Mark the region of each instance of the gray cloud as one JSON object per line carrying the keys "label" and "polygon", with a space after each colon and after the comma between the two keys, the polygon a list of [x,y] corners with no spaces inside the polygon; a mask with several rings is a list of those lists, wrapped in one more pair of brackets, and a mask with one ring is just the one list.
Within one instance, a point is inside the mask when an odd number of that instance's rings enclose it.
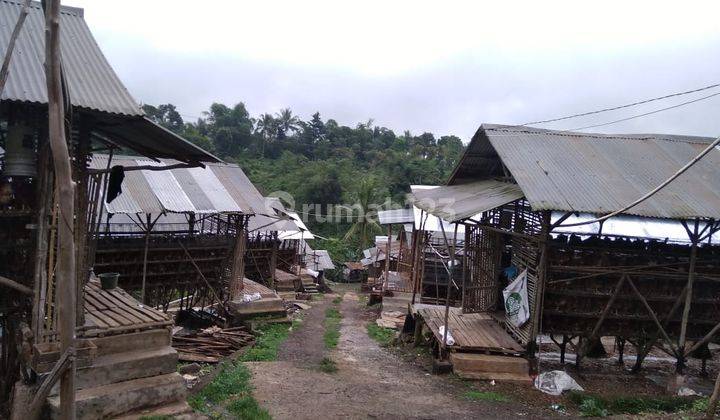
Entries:
{"label": "gray cloud", "polygon": [[[720,36],[669,43],[665,42],[625,48],[622,44],[557,47],[549,49],[506,49],[500,44],[481,49],[462,51],[442,60],[408,71],[366,74],[340,64],[331,68],[256,60],[216,51],[207,53],[167,51],[125,39],[117,34],[95,31],[102,48],[136,99],[146,103],[175,103],[185,116],[199,116],[213,102],[233,103],[243,101],[253,115],[289,107],[305,119],[317,110],[325,117],[350,125],[373,118],[376,124],[401,132],[406,129],[414,133],[430,131],[438,135],[455,134],[467,141],[482,122],[519,123],[591,110],[689,89],[720,81],[717,71],[720,66]],[[596,130],[603,132],[662,132],[713,136],[720,135],[720,96],[696,104]],[[607,121],[651,110],[704,95],[695,95],[588,118],[547,125],[551,128],[565,129]],[[312,54],[333,55],[334,51],[312,47],[308,60],[312,61]],[[372,51],[362,51],[368,61],[375,59]]]}

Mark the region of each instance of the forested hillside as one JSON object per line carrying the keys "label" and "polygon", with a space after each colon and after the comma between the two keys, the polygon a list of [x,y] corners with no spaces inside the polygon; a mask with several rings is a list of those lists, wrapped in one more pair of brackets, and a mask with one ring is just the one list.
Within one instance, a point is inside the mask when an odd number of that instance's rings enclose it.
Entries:
{"label": "forested hillside", "polygon": [[[316,112],[309,121],[305,121],[294,115],[290,109],[282,109],[275,115],[267,114],[251,117],[242,102],[231,107],[215,102],[200,120],[193,122],[185,122],[174,105],[142,106],[148,116],[164,126],[227,161],[239,163],[253,182],[265,195],[279,191],[289,192],[294,197],[296,210],[302,210],[303,204],[322,204],[322,214],[327,213],[328,206],[343,204],[360,204],[364,207],[385,202],[389,196],[395,204],[402,205],[411,184],[435,184],[444,182],[462,153],[463,145],[458,137],[451,135],[436,136],[431,133],[414,135],[407,131],[399,135],[387,128],[375,126],[372,120],[358,124],[354,127],[343,126],[331,119],[325,120]],[[372,235],[379,233],[371,221],[354,227],[347,223],[318,223],[314,217],[309,217],[308,224],[313,231],[333,240],[317,245],[330,248],[339,259],[342,254],[352,254],[367,244]],[[347,240],[341,240],[351,226]]]}

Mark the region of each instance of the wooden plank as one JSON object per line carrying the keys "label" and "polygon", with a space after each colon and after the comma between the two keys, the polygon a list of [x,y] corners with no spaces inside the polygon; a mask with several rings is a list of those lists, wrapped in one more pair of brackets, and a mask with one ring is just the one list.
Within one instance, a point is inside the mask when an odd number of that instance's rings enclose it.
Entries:
{"label": "wooden plank", "polygon": [[97,320],[96,324],[102,327],[117,327],[121,325],[118,322],[111,318],[107,318],[102,311],[90,311],[87,313],[91,315]]}
{"label": "wooden plank", "polygon": [[115,298],[125,303],[129,307],[133,308],[134,310],[142,313],[155,322],[160,321],[168,321],[169,319],[166,315],[159,312],[151,308],[144,306],[139,306],[137,301],[124,291],[118,289],[110,291],[110,295]]}
{"label": "wooden plank", "polygon": [[95,311],[86,311],[87,320],[91,321],[94,324],[93,327],[101,327],[99,328],[106,327],[110,327],[106,323],[99,318],[95,316]]}
{"label": "wooden plank", "polygon": [[143,306],[139,306],[138,302],[125,293],[118,290],[107,291],[108,296],[124,306],[127,310],[131,310],[138,314],[142,314],[142,315],[146,322],[150,322],[165,321],[169,319],[165,316],[160,314],[156,311],[150,308]]}

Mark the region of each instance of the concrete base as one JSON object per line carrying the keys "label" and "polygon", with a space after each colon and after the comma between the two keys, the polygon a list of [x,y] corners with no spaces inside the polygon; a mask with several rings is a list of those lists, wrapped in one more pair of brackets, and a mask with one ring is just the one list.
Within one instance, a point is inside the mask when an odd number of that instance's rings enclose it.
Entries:
{"label": "concrete base", "polygon": [[[184,381],[178,373],[172,373],[166,375],[162,375],[122,382],[81,390],[76,393],[77,415],[77,420],[92,420],[117,416],[138,409],[169,403],[174,403],[184,399],[186,395],[186,389]],[[59,407],[60,403],[59,396],[48,398],[50,409],[50,418],[59,419]]]}

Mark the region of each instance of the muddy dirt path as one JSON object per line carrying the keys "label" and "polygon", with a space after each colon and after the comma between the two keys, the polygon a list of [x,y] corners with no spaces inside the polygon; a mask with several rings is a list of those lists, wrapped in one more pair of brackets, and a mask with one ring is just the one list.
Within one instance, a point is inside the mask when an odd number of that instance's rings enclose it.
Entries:
{"label": "muddy dirt path", "polygon": [[[341,336],[338,348],[331,351],[325,350],[322,337],[324,330],[322,322],[326,308],[331,305],[332,297],[328,296],[308,311],[301,327],[292,333],[279,352],[279,362],[247,363],[253,374],[254,394],[259,403],[276,419],[345,418],[379,418],[383,419],[412,418],[450,418],[454,419],[536,417],[524,407],[511,403],[466,400],[461,397],[468,388],[463,384],[443,376],[430,375],[419,367],[409,364],[391,352],[378,346],[367,334],[366,326],[368,321],[362,311],[356,292],[344,293],[340,309],[342,315]],[[325,374],[316,368],[323,357],[329,357],[336,362],[339,371]]]}

